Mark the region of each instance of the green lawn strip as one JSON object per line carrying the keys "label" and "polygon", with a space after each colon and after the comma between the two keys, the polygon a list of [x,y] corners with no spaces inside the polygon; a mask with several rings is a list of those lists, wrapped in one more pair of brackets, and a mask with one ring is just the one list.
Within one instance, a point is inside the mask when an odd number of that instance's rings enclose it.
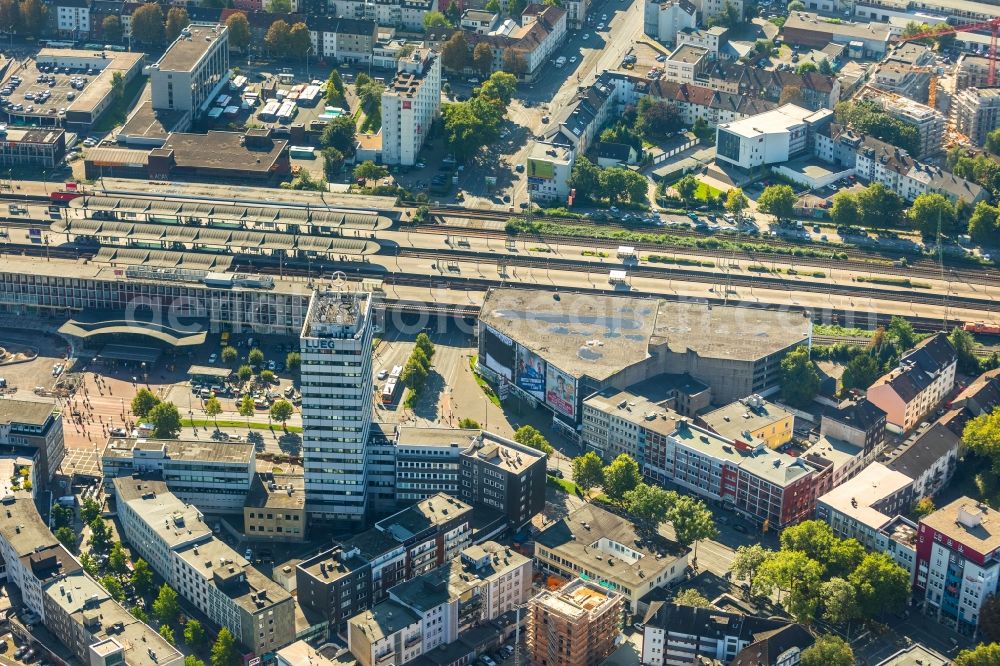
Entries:
{"label": "green lawn strip", "polygon": [[880,277],[854,277],[855,281],[864,283],[922,289],[932,289],[932,284],[921,282],[915,282],[908,278]]}
{"label": "green lawn strip", "polygon": [[813,335],[845,337],[874,337],[876,331],[857,328],[848,328],[836,325],[813,324]]}
{"label": "green lawn strip", "polygon": [[125,86],[122,96],[112,104],[92,128],[96,132],[106,132],[124,123],[135,99],[140,93],[149,77],[139,75]]}
{"label": "green lawn strip", "polygon": [[[214,419],[182,419],[182,426],[187,427],[202,427],[206,428],[210,427],[227,428],[247,428],[248,424],[246,420],[220,420],[216,422]],[[267,424],[250,421],[249,426],[251,429],[264,430],[280,429],[288,432],[301,433],[303,430],[301,426],[286,426],[282,427],[279,423]]]}
{"label": "green lawn strip", "polygon": [[488,383],[476,372],[476,363],[477,357],[474,355],[470,357],[470,368],[474,377],[476,382],[484,392],[490,401],[497,407],[501,407],[501,403],[499,398]]}

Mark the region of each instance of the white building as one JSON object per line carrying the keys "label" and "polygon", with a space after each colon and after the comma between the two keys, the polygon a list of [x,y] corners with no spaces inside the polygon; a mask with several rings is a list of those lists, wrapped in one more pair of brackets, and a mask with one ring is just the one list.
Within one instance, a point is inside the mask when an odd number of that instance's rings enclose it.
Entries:
{"label": "white building", "polygon": [[324,58],[330,58],[342,63],[372,64],[373,52],[377,44],[377,26],[374,21],[367,19],[336,18],[327,16],[310,16],[309,21],[309,33],[314,55],[319,55]]}
{"label": "white building", "polygon": [[806,152],[811,132],[831,121],[833,114],[831,110],[823,109],[814,112],[792,104],[787,104],[774,110],[732,122],[719,125],[717,129],[717,159],[747,170],[766,165],[781,163]]}
{"label": "white building", "polygon": [[570,193],[569,183],[575,161],[574,152],[566,146],[543,142],[534,143],[526,161],[526,173],[528,180],[528,190],[532,199],[540,201],[565,201]]}
{"label": "white building", "polygon": [[646,35],[662,42],[673,44],[677,42],[679,33],[683,30],[697,30],[697,8],[688,0],[645,0],[644,7],[644,21],[643,28]]}
{"label": "white building", "polygon": [[24,605],[44,619],[42,587],[42,582],[34,570],[32,559],[39,554],[46,554],[62,547],[41,519],[29,492],[17,491],[0,498],[0,556],[6,567],[6,580],[19,588]]}
{"label": "white building", "polygon": [[371,355],[374,313],[370,293],[328,290],[313,293],[300,336],[303,441],[306,506],[310,515],[329,520],[364,521],[367,507],[367,439],[372,416],[373,379],[371,369]]}
{"label": "white building", "polygon": [[727,4],[732,6],[738,18],[742,18],[744,13],[743,0],[692,0],[698,11],[701,24],[708,25],[709,19],[718,16],[723,13]]}
{"label": "white building", "polygon": [[441,99],[441,64],[439,55],[428,49],[415,50],[408,58],[399,60],[396,76],[382,96],[382,159],[385,164],[414,165],[434,120],[439,115]]}
{"label": "white building", "polygon": [[375,605],[372,609],[355,616],[348,621],[347,643],[352,654],[361,666],[401,666],[423,654],[422,625],[421,618],[407,607],[394,601],[389,600]]}
{"label": "white building", "polygon": [[678,46],[683,45],[689,45],[704,49],[708,51],[711,58],[718,59],[720,49],[726,42],[726,36],[729,30],[722,26],[714,26],[706,29],[684,29],[678,32],[676,39]]}
{"label": "white building", "polygon": [[164,480],[172,492],[185,501],[193,503],[204,511],[242,513],[255,471],[255,446],[248,442],[204,442],[196,440],[167,440],[120,438],[110,438],[101,459],[106,492],[113,491],[113,478],[154,472]]}
{"label": "white building", "polygon": [[90,21],[90,2],[86,0],[59,0],[50,6],[50,11],[55,8],[56,14],[56,28],[61,35],[78,39],[89,36],[91,28]]}
{"label": "white building", "polygon": [[177,38],[166,50],[157,62],[149,66],[152,105],[154,109],[189,112],[194,120],[209,108],[228,81],[229,75],[229,58],[228,27],[220,24],[191,24],[185,28]]}
{"label": "white building", "polygon": [[699,47],[686,44],[678,46],[667,58],[663,63],[663,79],[681,83],[693,83],[704,71],[710,59],[709,50]]}

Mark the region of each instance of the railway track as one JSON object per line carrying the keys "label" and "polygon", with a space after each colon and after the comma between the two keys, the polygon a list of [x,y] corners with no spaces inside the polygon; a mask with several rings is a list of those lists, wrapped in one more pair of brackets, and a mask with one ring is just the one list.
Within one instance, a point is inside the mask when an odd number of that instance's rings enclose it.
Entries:
{"label": "railway track", "polygon": [[[927,260],[911,263],[905,268],[897,268],[880,256],[878,262],[849,254],[847,260],[818,257],[797,256],[778,252],[771,253],[727,250],[714,248],[694,248],[664,244],[621,241],[637,251],[704,258],[711,257],[717,260],[728,260],[735,258],[758,261],[764,267],[772,263],[778,263],[791,265],[804,264],[834,271],[847,269],[879,275],[947,280],[975,284],[995,284],[1000,282],[1000,271],[987,269],[967,270],[946,267],[944,277],[937,265]],[[421,225],[413,228],[412,232],[443,234],[458,237],[495,238],[501,241],[516,240],[552,245],[562,244],[583,246],[603,250],[616,250],[620,243],[612,240],[563,235],[548,235],[542,236],[520,234],[513,236],[503,231],[487,229],[461,229],[446,225]],[[802,250],[804,245],[775,243],[768,239],[767,244]],[[695,236],[708,239],[712,236],[700,236],[691,232]]]}

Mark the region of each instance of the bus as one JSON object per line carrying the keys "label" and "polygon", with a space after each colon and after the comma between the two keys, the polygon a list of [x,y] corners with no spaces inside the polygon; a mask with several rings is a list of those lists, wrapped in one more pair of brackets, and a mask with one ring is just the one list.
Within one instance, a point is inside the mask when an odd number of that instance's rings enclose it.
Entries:
{"label": "bus", "polygon": [[389,405],[394,403],[396,399],[399,386],[403,383],[396,378],[391,377],[386,380],[381,393],[381,401],[383,405]]}
{"label": "bus", "polygon": [[398,380],[402,373],[403,369],[403,365],[398,365],[393,367],[393,368],[389,375],[389,378]]}

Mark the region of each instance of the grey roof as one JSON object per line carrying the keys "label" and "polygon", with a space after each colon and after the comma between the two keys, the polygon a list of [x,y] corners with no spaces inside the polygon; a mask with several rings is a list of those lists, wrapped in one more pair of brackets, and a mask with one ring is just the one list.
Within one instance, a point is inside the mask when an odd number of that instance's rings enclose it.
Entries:
{"label": "grey roof", "polygon": [[692,635],[710,639],[723,639],[733,637],[745,641],[751,641],[756,633],[775,630],[789,625],[789,621],[741,614],[716,609],[681,605],[672,603],[655,602],[651,604],[644,619],[644,625],[661,628],[670,633]]}
{"label": "grey roof", "polygon": [[917,479],[929,469],[938,461],[952,451],[957,451],[961,443],[961,438],[943,424],[936,423],[898,448],[891,459],[885,463],[888,468],[902,473],[913,479]]}
{"label": "grey roof", "polygon": [[32,554],[36,549],[58,545],[58,541],[42,520],[29,491],[18,491],[11,495],[4,497],[0,506],[0,534],[11,546],[19,557]]}
{"label": "grey roof", "polygon": [[365,611],[351,618],[348,622],[355,630],[363,632],[371,644],[394,634],[410,625],[420,622],[420,618],[406,606],[391,600],[386,600],[374,606],[371,610]]}
{"label": "grey roof", "polygon": [[472,509],[470,505],[444,493],[438,493],[406,508],[376,523],[376,527],[401,542],[419,534],[433,527],[439,526],[461,517],[468,519]]}
{"label": "grey roof", "polygon": [[0,424],[18,424],[43,426],[57,409],[54,401],[46,399],[38,400],[22,400],[14,398],[5,397],[0,399]]}
{"label": "grey roof", "polygon": [[729,666],[775,666],[779,663],[779,659],[788,651],[795,648],[803,650],[814,644],[815,638],[801,624],[790,624],[779,628],[754,634],[754,641],[738,653]]}
{"label": "grey roof", "polygon": [[880,424],[884,427],[887,413],[866,398],[841,404],[838,408],[832,408],[824,411],[823,418],[832,420],[862,431],[866,432]]}

